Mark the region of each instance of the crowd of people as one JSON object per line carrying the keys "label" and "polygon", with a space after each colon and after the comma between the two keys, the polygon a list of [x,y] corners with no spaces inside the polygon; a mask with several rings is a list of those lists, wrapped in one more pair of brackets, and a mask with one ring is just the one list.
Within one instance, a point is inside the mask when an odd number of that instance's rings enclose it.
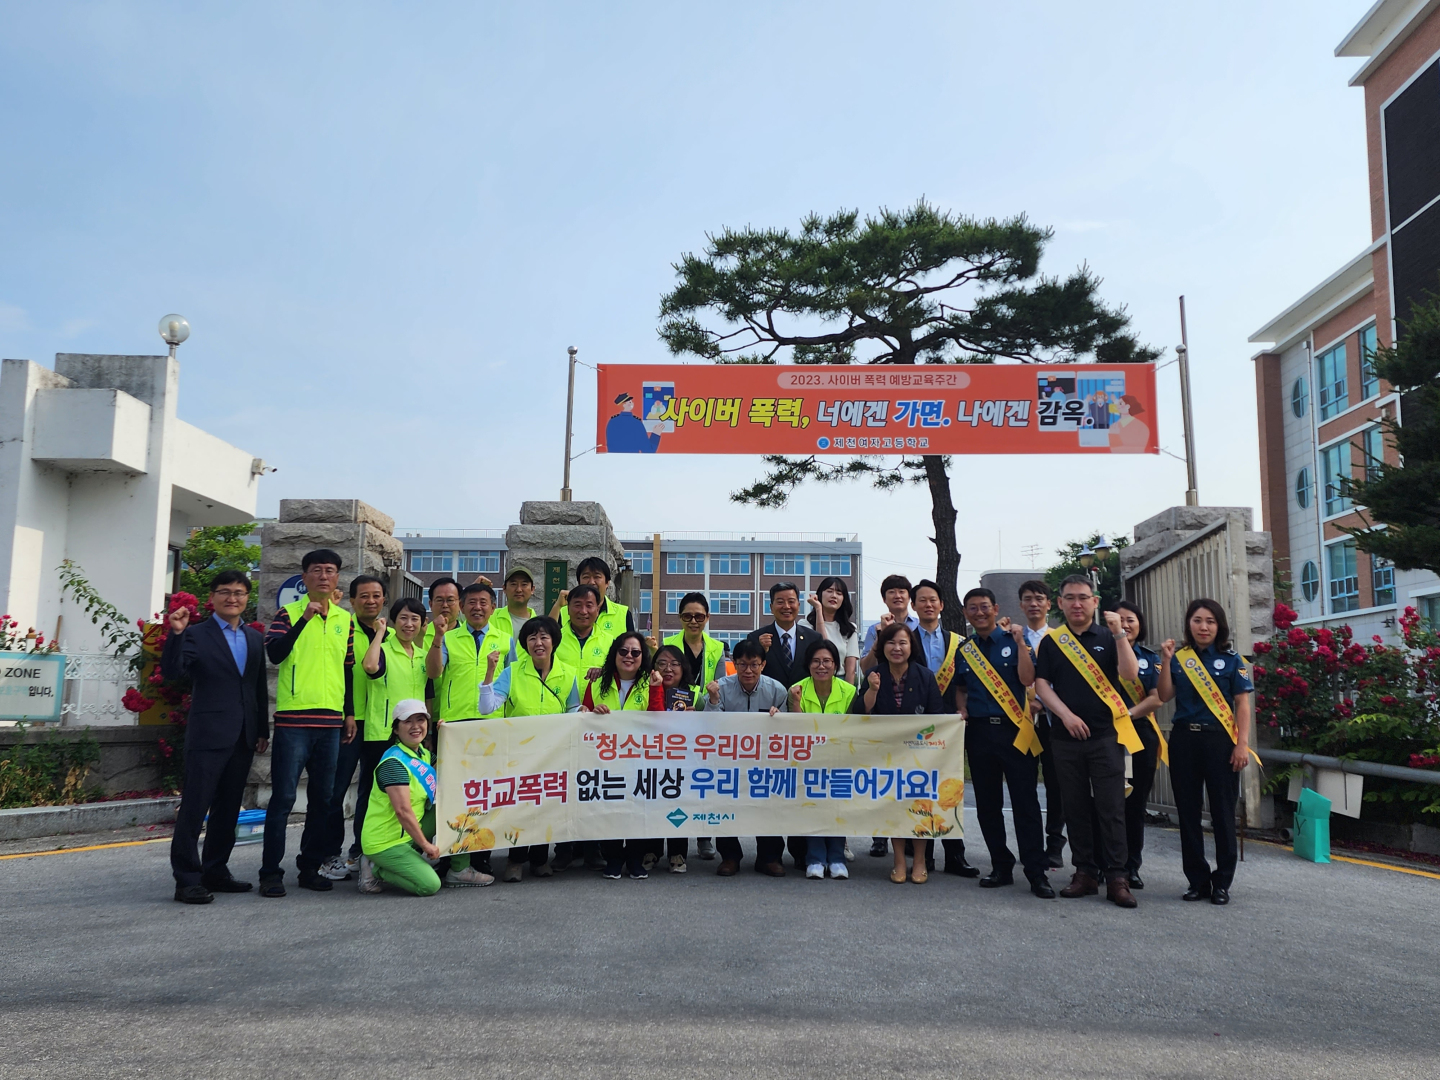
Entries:
{"label": "crowd of people", "polygon": [[[437,778],[431,747],[436,722],[620,710],[959,715],[965,719],[965,762],[991,870],[984,876],[967,861],[964,839],[943,839],[944,871],[992,889],[1014,885],[1017,861],[1035,897],[1054,899],[1048,871],[1062,868],[1067,837],[1074,876],[1057,894],[1068,899],[1105,893],[1119,907],[1134,908],[1141,877],[1146,804],[1159,760],[1168,765],[1178,813],[1188,900],[1227,904],[1237,859],[1235,815],[1239,773],[1249,757],[1252,690],[1247,664],[1230,646],[1226,613],[1213,599],[1194,599],[1176,639],[1149,650],[1144,613],[1126,600],[1104,613],[1088,576],[1066,577],[1059,589],[1060,622],[1051,627],[1052,592],[1043,580],[1024,581],[1018,592],[1024,624],[1002,617],[993,591],[973,588],[962,598],[967,635],[944,628],[941,586],[892,574],[880,585],[886,612],[861,638],[845,581],[827,576],[802,604],[799,586],[781,581],[770,588],[771,621],[728,650],[706,631],[711,613],[705,593],[687,593],[678,605],[682,630],[662,640],[636,629],[632,613],[608,594],[612,568],[600,557],[580,562],[576,582],[545,614],[533,610],[534,578],[523,566],[511,569],[500,596],[487,578],[463,587],[448,577],[430,584],[428,609],[415,598],[387,601],[385,582],[364,574],[350,580],[348,610],[340,604],[341,555],[321,548],[301,560],[306,595],[278,610],[264,637],[241,621],[252,585],[243,572],[223,571],[211,581],[211,617],[192,622],[184,607],[172,613],[161,662],[167,678],[189,677],[193,685],[184,784],[171,852],[176,901],[208,904],[215,893],[251,890],[228,870],[240,802],[254,754],[270,750],[270,784],[259,883],[261,897],[283,898],[286,831],[302,774],[306,781],[306,815],[295,863],[300,887],[323,892],[354,876],[362,894],[392,888],[415,895],[506,882],[582,867],[641,880],[663,863],[670,873],[688,872],[689,840],[683,837],[511,847],[498,868],[488,852],[445,856],[434,845]],[[781,878],[785,851],[808,878],[846,879],[853,854],[842,836],[755,837],[755,870]],[[869,855],[892,858],[891,882],[923,884],[936,868],[934,840],[874,837]],[[739,837],[701,838],[695,852],[724,878],[739,873],[743,853]],[[360,787],[348,846],[344,800],[358,770]],[[1216,865],[1206,859],[1201,797],[1208,797]],[[1172,699],[1177,703],[1168,742],[1153,714]],[[272,726],[266,661],[278,668]],[[1008,789],[1016,851],[1011,851],[1003,809]]]}

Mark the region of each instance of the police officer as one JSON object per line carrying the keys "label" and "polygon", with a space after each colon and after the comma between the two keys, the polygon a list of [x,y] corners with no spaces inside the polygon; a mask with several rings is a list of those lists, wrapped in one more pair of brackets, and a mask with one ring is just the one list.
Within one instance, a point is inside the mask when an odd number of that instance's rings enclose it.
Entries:
{"label": "police officer", "polygon": [[[1032,716],[1041,744],[1041,774],[1045,791],[1046,850],[1049,868],[1056,869],[1064,866],[1065,831],[1060,786],[1051,748],[1051,718],[1037,697],[1032,694],[1030,706]],[[1018,590],[1019,603],[1026,620],[1025,637],[1034,658],[1037,654],[1040,642],[1048,632],[1048,615],[1052,606],[1051,589],[1042,579],[1031,579],[1021,583]]]}
{"label": "police officer", "polygon": [[1139,873],[1145,837],[1146,808],[1164,741],[1153,715],[1161,703],[1156,688],[1160,664],[1158,654],[1141,643],[1146,636],[1146,624],[1142,611],[1127,599],[1115,604],[1121,625],[1135,653],[1139,670],[1138,684],[1122,681],[1118,688],[1128,704],[1144,749],[1131,757],[1131,790],[1124,800],[1128,858],[1126,866],[1131,890],[1144,889],[1144,882]]}
{"label": "police officer", "polygon": [[[1196,599],[1187,608],[1184,629],[1185,647],[1177,651],[1174,639],[1167,639],[1161,646],[1158,691],[1160,701],[1176,701],[1170,744],[1170,773],[1180,826],[1183,868],[1190,886],[1182,899],[1193,902],[1208,898],[1215,905],[1227,905],[1237,862],[1235,809],[1238,796],[1238,775],[1249,760],[1253,685],[1247,663],[1230,648],[1228,622],[1222,606],[1211,599]],[[1205,856],[1201,815],[1202,789],[1208,797],[1215,844],[1216,866],[1212,873]]]}

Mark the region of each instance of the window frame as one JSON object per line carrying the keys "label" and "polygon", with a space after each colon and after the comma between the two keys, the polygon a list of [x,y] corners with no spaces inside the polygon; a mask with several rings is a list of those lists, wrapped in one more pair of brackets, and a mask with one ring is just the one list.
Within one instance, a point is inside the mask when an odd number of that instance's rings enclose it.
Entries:
{"label": "window frame", "polygon": [[1322,583],[1320,569],[1314,560],[1306,560],[1302,566],[1300,582],[1302,596],[1305,602],[1312,603],[1319,597]]}
{"label": "window frame", "polygon": [[710,562],[710,573],[714,575],[735,576],[751,576],[751,557],[749,553],[727,552],[713,552],[708,554]]}
{"label": "window frame", "polygon": [[[411,549],[408,553],[409,557],[408,561],[410,573],[436,573],[449,574],[453,573],[455,552],[451,550],[435,549]],[[430,561],[432,565],[424,566],[416,564],[421,558]],[[438,566],[432,564],[438,559],[443,564]]]}
{"label": "window frame", "polygon": [[[706,552],[666,552],[666,573],[672,575],[684,575],[703,576],[705,572],[706,558]],[[684,568],[679,568],[683,564]]]}
{"label": "window frame", "polygon": [[[809,562],[811,577],[827,577],[831,576],[845,578],[851,577],[853,564],[852,556],[845,554],[835,554],[815,555],[811,554]],[[843,569],[834,567],[837,562],[843,563]]]}
{"label": "window frame", "polygon": [[1293,382],[1290,400],[1292,414],[1298,419],[1303,419],[1308,411],[1309,397],[1308,379],[1302,374]]}
{"label": "window frame", "polygon": [[[1331,614],[1342,614],[1359,610],[1360,604],[1358,561],[1358,547],[1353,539],[1330,544],[1326,547],[1328,608]],[[1342,556],[1341,574],[1336,574],[1336,554]],[[1339,591],[1341,587],[1345,588],[1344,592]]]}
{"label": "window frame", "polygon": [[1378,333],[1376,323],[1359,330],[1357,346],[1360,358],[1360,400],[1364,401],[1379,395],[1379,379],[1374,367],[1375,350],[1378,346]]}
{"label": "window frame", "polygon": [[710,606],[711,616],[749,616],[752,611],[752,592],[745,590],[719,590],[709,592],[707,596]]}
{"label": "window frame", "polygon": [[[1316,357],[1317,390],[1319,409],[1319,418],[1322,422],[1330,419],[1349,408],[1348,375],[1346,370],[1347,358],[1346,342],[1342,340]],[[1329,377],[1327,382],[1327,367],[1329,371]]]}
{"label": "window frame", "polygon": [[[806,556],[802,553],[785,554],[765,553],[763,557],[763,572],[765,576],[786,579],[791,579],[805,576]],[[793,568],[780,570],[775,569],[778,560],[784,560],[787,566],[793,566]]]}
{"label": "window frame", "polygon": [[[1394,579],[1394,564],[1381,556],[1371,555],[1370,560],[1371,566],[1372,606],[1393,606],[1398,602]],[[1381,598],[1384,593],[1388,593],[1388,597]]]}
{"label": "window frame", "polygon": [[1297,472],[1293,489],[1293,493],[1298,506],[1302,509],[1309,509],[1313,503],[1315,494],[1315,483],[1310,468],[1307,464]]}
{"label": "window frame", "polygon": [[[1353,479],[1353,445],[1348,437],[1321,450],[1323,482],[1323,488],[1321,493],[1324,509],[1324,516],[1330,517],[1345,513],[1353,508],[1353,501],[1349,496],[1345,495],[1339,482],[1341,475],[1346,479]],[[1342,473],[1332,476],[1332,452],[1343,451],[1344,460],[1336,463],[1344,469]],[[1332,498],[1331,488],[1335,490]]]}

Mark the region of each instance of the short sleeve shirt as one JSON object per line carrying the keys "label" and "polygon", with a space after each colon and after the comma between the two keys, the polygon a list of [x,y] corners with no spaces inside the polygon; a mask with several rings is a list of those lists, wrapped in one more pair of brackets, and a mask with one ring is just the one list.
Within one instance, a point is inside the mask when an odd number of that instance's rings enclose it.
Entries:
{"label": "short sleeve shirt", "polygon": [[[1026,694],[1018,673],[1019,649],[1010,635],[997,627],[987,638],[973,637],[982,653],[1009,687],[1017,702],[1023,706]],[[966,660],[963,652],[956,650],[956,676],[965,679],[967,712],[971,718],[1005,718],[1006,714]]]}
{"label": "short sleeve shirt", "polygon": [[[1040,644],[1036,661],[1036,677],[1048,681],[1060,700],[1094,732],[1113,732],[1113,718],[1110,707],[1091,687],[1074,663],[1065,655],[1053,637],[1047,636]],[[1118,659],[1115,640],[1109,629],[1096,620],[1077,636],[1081,645],[1113,685],[1119,687]],[[1052,737],[1071,738],[1061,723],[1051,723]],[[1075,634],[1067,625],[1062,624],[1058,633]]]}
{"label": "short sleeve shirt", "polygon": [[[1242,657],[1230,650],[1220,651],[1210,646],[1199,652],[1198,657],[1232,709],[1236,694],[1254,692],[1249,666]],[[1176,690],[1174,725],[1199,723],[1204,728],[1223,730],[1218,720],[1184,671],[1179,658],[1171,659],[1171,677]]]}

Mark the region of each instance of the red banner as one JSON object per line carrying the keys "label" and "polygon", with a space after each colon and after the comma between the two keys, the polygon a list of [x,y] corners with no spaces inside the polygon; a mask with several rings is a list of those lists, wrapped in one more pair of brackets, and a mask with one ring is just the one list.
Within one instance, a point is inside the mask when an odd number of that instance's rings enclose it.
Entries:
{"label": "red banner", "polygon": [[1158,453],[1154,365],[866,365],[844,366],[758,365],[609,365],[598,368],[597,450],[602,453],[789,454],[973,454]]}

